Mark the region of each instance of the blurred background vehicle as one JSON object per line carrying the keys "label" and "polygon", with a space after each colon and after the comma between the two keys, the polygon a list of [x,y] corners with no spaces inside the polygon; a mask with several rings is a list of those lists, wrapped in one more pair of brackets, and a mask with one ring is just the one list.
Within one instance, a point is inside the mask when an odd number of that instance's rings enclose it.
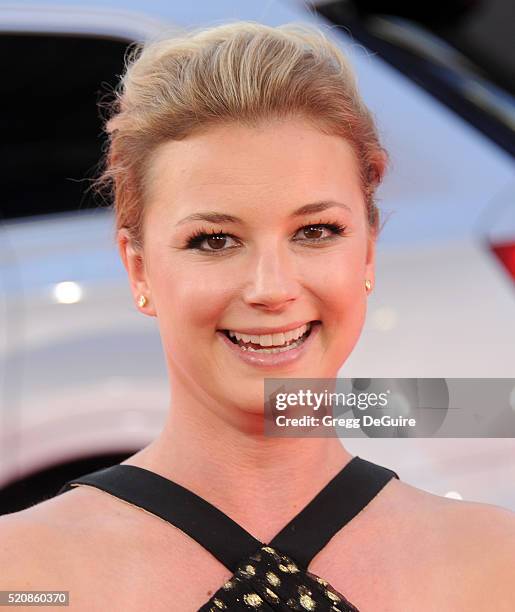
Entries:
{"label": "blurred background vehicle", "polygon": [[[98,0],[93,4],[18,1],[16,5],[0,3],[0,44],[4,65],[1,120],[4,146],[0,222],[0,514],[19,510],[54,494],[67,479],[120,461],[155,438],[164,422],[170,396],[157,324],[136,310],[115,244],[112,211],[89,188],[102,154],[101,118],[97,106],[117,83],[129,44],[159,35],[168,27],[208,25],[245,18],[273,25],[300,20],[324,27],[351,57],[362,94],[375,115],[393,164],[378,195],[385,222],[378,246],[376,287],[369,298],[369,313],[360,341],[340,372],[340,377],[428,377],[515,378],[515,133],[513,5],[509,2],[449,2],[444,10],[423,2],[407,13],[398,2],[369,1],[316,3],[285,0],[263,3],[199,0],[186,3]],[[403,480],[437,494],[498,504],[515,510],[515,439],[380,439],[342,440],[351,452],[395,469]]]}

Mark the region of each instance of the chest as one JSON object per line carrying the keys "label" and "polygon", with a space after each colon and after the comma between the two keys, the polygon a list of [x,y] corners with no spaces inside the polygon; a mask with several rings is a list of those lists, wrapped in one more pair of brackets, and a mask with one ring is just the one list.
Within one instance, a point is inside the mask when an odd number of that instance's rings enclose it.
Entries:
{"label": "chest", "polygon": [[[110,610],[127,612],[151,609],[157,611],[197,612],[232,574],[208,552],[177,529],[172,528],[158,534],[126,534],[124,539],[104,538],[83,547],[79,572],[74,572],[73,586],[70,590],[70,601],[75,610],[105,610],[107,602]],[[399,546],[359,542],[349,536],[343,530],[310,562],[309,571],[326,580],[362,612],[399,612],[399,610],[423,612],[464,610],[462,589],[457,589],[448,571],[442,571],[445,560],[417,558],[417,550],[411,552]]]}

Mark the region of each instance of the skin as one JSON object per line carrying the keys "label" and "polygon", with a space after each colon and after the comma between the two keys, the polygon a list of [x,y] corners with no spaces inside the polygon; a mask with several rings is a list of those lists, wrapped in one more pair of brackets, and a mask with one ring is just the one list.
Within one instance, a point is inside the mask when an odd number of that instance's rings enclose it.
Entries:
{"label": "skin", "polygon": [[[351,457],[336,438],[270,438],[263,435],[263,377],[334,378],[361,335],[367,308],[366,278],[374,282],[375,243],[367,223],[357,164],[352,147],[341,137],[325,135],[301,118],[264,124],[256,128],[227,125],[214,127],[199,135],[161,145],[150,160],[145,201],[144,252],[135,251],[125,230],[119,232],[118,243],[136,303],[142,293],[149,301],[140,311],[158,319],[173,397],[166,425],[158,439],[125,463],[140,465],[188,486],[211,501],[254,533],[265,537],[285,523],[294,508],[302,508]],[[300,360],[288,366],[269,368],[267,372],[238,360],[224,345],[216,333],[218,329],[244,330],[253,327],[274,327],[317,319],[323,323],[312,347]],[[212,240],[201,243],[205,252],[185,248],[189,236],[198,229],[226,234],[219,251]],[[242,223],[179,222],[190,214],[208,210],[238,216]],[[303,205],[324,200],[344,203],[348,208],[333,206],[324,211],[295,218],[291,213]],[[305,225],[335,222],[346,227],[342,237],[324,228],[306,233]],[[270,514],[270,498],[276,501],[271,523],[263,527],[263,513]],[[327,238],[318,244],[315,238]]]}
{"label": "skin", "polygon": [[[270,371],[274,377],[334,377],[359,339],[366,313],[365,278],[374,279],[374,244],[367,227],[353,152],[342,139],[323,135],[304,121],[289,121],[252,129],[230,126],[214,128],[201,135],[161,146],[151,161],[146,199],[145,249],[136,253],[123,230],[117,238],[135,301],[143,293],[149,300],[141,312],[158,320],[171,383],[170,412],[159,438],[122,463],[142,466],[188,487],[225,512],[263,542],[268,541],[352,458],[337,438],[272,438],[262,435],[262,379],[266,374],[235,359],[220,342],[216,329],[282,325],[297,320],[322,320],[322,329],[310,351],[291,367]],[[499,507],[439,497],[394,479],[313,559],[308,569],[327,580],[364,612],[493,609],[506,612],[514,609],[515,514]],[[232,574],[193,539],[154,516],[92,487],[83,486],[22,511],[0,517],[0,563],[3,589],[69,589],[74,610],[120,610],[162,609],[197,610]],[[240,216],[242,225],[204,227],[236,236],[239,246],[225,255],[209,255],[182,248],[198,222],[176,228],[176,223],[188,214],[209,209]],[[292,241],[302,226],[336,221],[347,227],[347,235],[316,247]],[[289,214],[301,205],[325,198],[347,203],[351,210],[336,208],[305,218],[291,219]],[[229,239],[223,249],[236,244]]]}

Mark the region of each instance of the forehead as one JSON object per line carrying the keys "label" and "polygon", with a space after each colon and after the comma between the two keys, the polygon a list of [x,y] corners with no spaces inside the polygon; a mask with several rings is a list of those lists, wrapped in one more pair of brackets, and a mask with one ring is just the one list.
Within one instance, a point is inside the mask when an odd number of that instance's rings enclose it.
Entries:
{"label": "forehead", "polygon": [[283,207],[297,207],[306,202],[327,199],[359,200],[361,195],[358,167],[352,146],[341,137],[324,134],[306,121],[289,119],[252,127],[236,125],[217,126],[180,141],[169,141],[160,145],[150,157],[146,175],[145,204],[155,209],[172,208],[168,213],[178,218],[186,213],[212,206],[228,208],[233,205],[249,210],[258,209],[263,213],[265,206],[271,207],[270,213]]}

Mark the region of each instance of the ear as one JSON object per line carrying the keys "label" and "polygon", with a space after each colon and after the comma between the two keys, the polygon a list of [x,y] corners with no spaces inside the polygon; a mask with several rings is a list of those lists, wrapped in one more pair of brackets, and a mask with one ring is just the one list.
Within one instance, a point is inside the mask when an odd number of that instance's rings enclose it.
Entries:
{"label": "ear", "polygon": [[[142,312],[150,316],[157,316],[152,301],[152,296],[146,273],[143,252],[135,247],[131,236],[126,228],[120,228],[117,233],[117,244],[119,253],[127,272],[129,280],[132,295],[138,309]],[[147,298],[147,304],[143,307],[139,307],[138,300],[142,294]]]}
{"label": "ear", "polygon": [[367,250],[365,266],[365,278],[363,282],[367,279],[370,280],[372,286],[370,290],[373,290],[375,286],[375,259],[376,243],[376,239],[372,232],[370,232],[369,237],[367,241]]}

